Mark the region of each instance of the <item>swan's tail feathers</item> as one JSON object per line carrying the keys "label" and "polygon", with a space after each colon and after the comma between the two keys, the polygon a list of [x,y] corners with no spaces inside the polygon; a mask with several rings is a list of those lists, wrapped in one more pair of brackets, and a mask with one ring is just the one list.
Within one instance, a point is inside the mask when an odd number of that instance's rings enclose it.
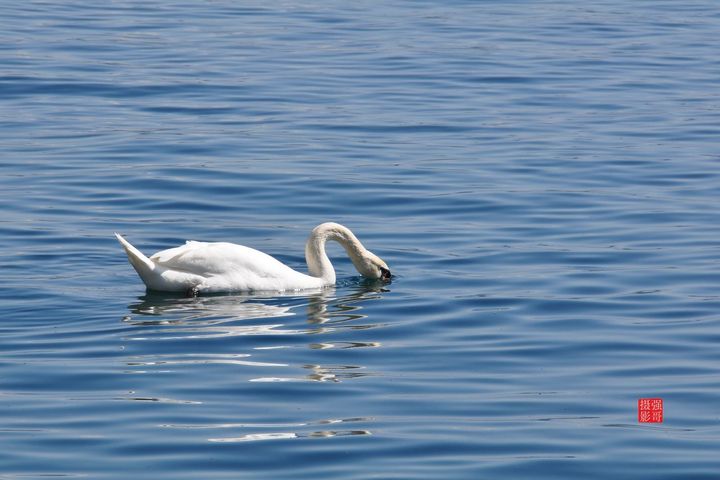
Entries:
{"label": "swan's tail feathers", "polygon": [[128,257],[129,261],[143,281],[147,284],[147,280],[152,274],[156,267],[154,263],[119,234],[115,233],[116,237],[123,247]]}

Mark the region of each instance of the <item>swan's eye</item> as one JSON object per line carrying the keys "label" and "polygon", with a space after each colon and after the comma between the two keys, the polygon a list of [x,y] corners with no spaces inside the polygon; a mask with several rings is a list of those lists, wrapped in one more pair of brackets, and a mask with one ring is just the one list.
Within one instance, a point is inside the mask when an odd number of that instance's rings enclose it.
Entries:
{"label": "swan's eye", "polygon": [[380,269],[381,275],[381,279],[386,280],[390,280],[392,276],[390,271],[387,269],[383,267],[379,267]]}

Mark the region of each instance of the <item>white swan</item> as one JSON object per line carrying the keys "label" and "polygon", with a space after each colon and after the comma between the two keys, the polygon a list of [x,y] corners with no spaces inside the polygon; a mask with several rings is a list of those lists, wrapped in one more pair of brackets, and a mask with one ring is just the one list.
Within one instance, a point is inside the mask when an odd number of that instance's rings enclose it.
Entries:
{"label": "white swan", "polygon": [[148,288],[152,290],[193,293],[206,292],[225,292],[290,291],[320,288],[335,284],[336,278],[334,269],[325,251],[326,240],[334,240],[342,245],[359,273],[368,278],[390,280],[391,274],[385,262],[365,248],[349,229],[336,223],[327,222],[314,228],[306,244],[305,252],[309,275],[295,271],[271,256],[252,248],[225,242],[211,243],[188,241],[185,245],[161,251],[148,258],[117,233],[115,235],[124,248],[130,262]]}

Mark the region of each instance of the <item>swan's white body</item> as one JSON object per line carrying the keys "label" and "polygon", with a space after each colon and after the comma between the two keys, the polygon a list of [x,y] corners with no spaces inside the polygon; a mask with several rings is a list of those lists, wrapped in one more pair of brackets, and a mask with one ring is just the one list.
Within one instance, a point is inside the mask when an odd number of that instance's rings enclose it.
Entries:
{"label": "swan's white body", "polygon": [[148,288],[154,290],[176,292],[226,292],[291,291],[322,288],[336,283],[335,271],[325,251],[326,240],[335,240],[343,246],[355,266],[362,275],[371,278],[390,279],[390,273],[385,262],[367,250],[349,229],[336,223],[323,223],[313,230],[306,244],[306,258],[310,275],[295,271],[271,256],[257,250],[240,245],[222,242],[212,243],[189,241],[184,245],[161,251],[148,258],[117,233],[115,234],[127,253],[128,259]]}

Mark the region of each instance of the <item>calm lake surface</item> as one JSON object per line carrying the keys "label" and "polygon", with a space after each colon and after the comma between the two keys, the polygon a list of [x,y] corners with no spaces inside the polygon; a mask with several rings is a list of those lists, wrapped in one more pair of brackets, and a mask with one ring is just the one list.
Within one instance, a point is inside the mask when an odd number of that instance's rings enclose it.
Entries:
{"label": "calm lake surface", "polygon": [[[177,480],[259,478],[716,479],[720,473],[720,3],[713,1],[556,1],[234,2],[4,2],[0,25],[0,479],[68,478]],[[263,250],[304,271],[304,243],[312,227],[329,219],[349,226],[397,275],[388,286],[362,280],[337,244],[331,248],[339,283],[321,294],[184,297],[147,293],[112,234],[119,231],[147,254],[191,240],[233,241]],[[639,398],[663,398],[664,423],[638,423]]]}

